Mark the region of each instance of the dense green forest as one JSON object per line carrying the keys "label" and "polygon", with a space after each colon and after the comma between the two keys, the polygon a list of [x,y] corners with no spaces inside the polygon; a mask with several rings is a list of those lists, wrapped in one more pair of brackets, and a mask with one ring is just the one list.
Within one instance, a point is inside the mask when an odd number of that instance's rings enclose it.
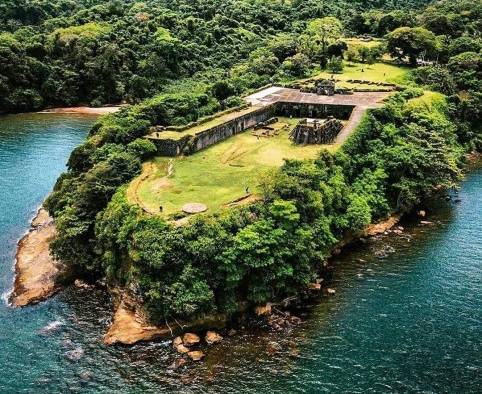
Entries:
{"label": "dense green forest", "polygon": [[[396,27],[414,24],[416,12],[407,10],[423,5],[427,1],[312,1],[207,0],[191,1],[151,0],[143,2],[132,1],[62,0],[46,1],[8,0],[0,5],[0,55],[0,111],[24,111],[55,105],[73,105],[81,103],[97,105],[122,101],[136,102],[157,93],[179,89],[174,84],[181,79],[194,79],[198,85],[202,81],[209,83],[225,79],[228,72],[232,75],[234,93],[269,82],[282,62],[299,52],[320,61],[321,55],[306,32],[310,19],[333,16],[343,21],[344,29],[351,34],[366,32],[381,35]],[[303,68],[309,61],[304,55],[293,58],[295,64],[292,68]],[[374,7],[386,7],[388,11],[363,14],[362,11]],[[329,36],[337,32],[330,27],[326,32]],[[404,10],[396,9],[397,5],[403,5]],[[305,47],[300,52],[296,47]]]}
{"label": "dense green forest", "polygon": [[[392,213],[409,211],[436,189],[453,187],[459,178],[465,151],[482,149],[480,124],[482,71],[480,30],[482,6],[480,2],[372,1],[258,1],[228,0],[114,2],[61,1],[9,2],[0,5],[0,18],[4,31],[0,36],[0,108],[6,111],[24,111],[51,105],[98,104],[126,101],[134,104],[98,120],[85,143],[73,151],[67,168],[44,205],[55,218],[59,236],[51,247],[56,257],[94,277],[105,277],[110,283],[129,287],[144,300],[154,320],[161,321],[170,317],[190,318],[206,312],[234,312],[244,300],[254,305],[300,293],[314,279],[340,238]],[[124,185],[140,173],[142,161],[156,154],[154,144],[142,138],[152,125],[182,124],[240,103],[240,94],[269,83],[304,77],[327,67],[342,68],[347,57],[368,63],[380,60],[383,55],[389,55],[392,60],[412,66],[412,86],[390,98],[383,108],[371,111],[354,135],[336,155],[324,151],[316,160],[288,161],[275,175],[263,180],[263,200],[256,204],[194,219],[188,225],[176,227],[160,218],[150,216],[127,202]],[[382,45],[349,53],[343,38],[363,34],[383,38]]]}

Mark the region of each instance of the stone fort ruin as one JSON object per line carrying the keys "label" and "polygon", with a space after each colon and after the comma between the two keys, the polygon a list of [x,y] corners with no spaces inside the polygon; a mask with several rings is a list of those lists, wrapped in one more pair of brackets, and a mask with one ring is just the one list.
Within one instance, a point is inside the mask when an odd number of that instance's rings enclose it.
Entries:
{"label": "stone fort ruin", "polygon": [[336,137],[343,128],[343,123],[339,120],[331,117],[321,121],[317,119],[311,119],[309,118],[301,120],[293,130],[290,135],[290,139],[297,144],[330,144],[334,142]]}
{"label": "stone fort ruin", "polygon": [[[156,145],[159,155],[165,156],[190,155],[214,144],[278,116],[297,118],[306,118],[295,129],[292,134],[292,138],[295,143],[332,143],[343,128],[343,124],[339,120],[349,120],[355,108],[362,111],[368,108],[376,107],[379,100],[383,99],[387,94],[375,93],[363,93],[351,95],[321,95],[317,93],[304,93],[294,89],[271,87],[247,97],[246,101],[250,104],[248,108],[219,117],[218,122],[212,121],[198,124],[194,127],[180,130],[173,128],[155,128],[153,132],[146,137]],[[328,119],[311,125],[306,119]],[[326,88],[334,87],[320,84]]]}

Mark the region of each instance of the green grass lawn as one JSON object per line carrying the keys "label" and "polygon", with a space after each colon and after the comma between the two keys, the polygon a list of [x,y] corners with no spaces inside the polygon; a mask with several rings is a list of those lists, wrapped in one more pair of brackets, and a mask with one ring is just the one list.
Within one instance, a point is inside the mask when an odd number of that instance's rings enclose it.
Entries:
{"label": "green grass lawn", "polygon": [[326,71],[320,72],[317,76],[317,78],[331,78],[332,75],[341,81],[339,85],[349,88],[358,87],[360,85],[346,82],[344,81],[352,79],[359,80],[367,80],[375,82],[383,82],[403,85],[407,83],[407,78],[410,68],[386,63],[375,63],[371,65],[362,63],[352,63],[345,61],[343,73],[337,74],[333,74]]}
{"label": "green grass lawn", "polygon": [[[194,202],[203,203],[208,206],[208,212],[215,212],[224,205],[246,194],[246,186],[252,194],[259,192],[259,184],[264,175],[283,164],[284,159],[296,159],[314,158],[323,147],[334,150],[338,147],[334,145],[314,145],[304,146],[294,145],[289,139],[289,133],[299,119],[280,118],[279,127],[283,123],[287,125],[277,136],[257,138],[248,130],[229,139],[190,156],[173,158],[159,157],[145,164],[143,173],[130,184],[128,191],[128,197],[131,202],[136,202],[152,213],[159,213],[159,206],[163,207],[163,214],[168,215],[180,211],[185,203]],[[166,177],[170,160],[172,168],[172,174]]]}

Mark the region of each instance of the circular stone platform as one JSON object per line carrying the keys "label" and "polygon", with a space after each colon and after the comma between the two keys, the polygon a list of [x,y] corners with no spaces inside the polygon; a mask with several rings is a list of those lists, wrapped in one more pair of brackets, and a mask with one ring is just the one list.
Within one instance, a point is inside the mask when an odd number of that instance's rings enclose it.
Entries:
{"label": "circular stone platform", "polygon": [[198,213],[205,212],[208,208],[205,204],[199,203],[188,203],[184,205],[183,204],[182,211],[189,214],[193,214]]}

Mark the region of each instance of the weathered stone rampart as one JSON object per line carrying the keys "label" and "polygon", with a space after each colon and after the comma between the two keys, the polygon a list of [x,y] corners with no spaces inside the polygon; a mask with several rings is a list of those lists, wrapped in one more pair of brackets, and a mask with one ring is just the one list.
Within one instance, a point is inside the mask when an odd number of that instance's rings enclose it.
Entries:
{"label": "weathered stone rampart", "polygon": [[306,119],[299,122],[297,126],[291,131],[290,138],[295,144],[330,144],[334,142],[336,137],[343,127],[342,121],[332,118],[322,122],[314,121],[308,122]]}
{"label": "weathered stone rampart", "polygon": [[262,107],[257,110],[244,115],[212,128],[196,134],[186,145],[183,149],[183,154],[191,154],[201,150],[218,142],[226,139],[234,135],[252,127],[261,122],[265,122],[274,115],[276,105],[272,105],[270,106]]}
{"label": "weathered stone rampart", "polygon": [[268,105],[262,106],[253,111],[239,116],[220,124],[194,134],[187,134],[177,139],[162,138],[162,132],[158,133],[160,138],[150,138],[154,142],[160,155],[167,156],[176,156],[182,154],[188,155],[199,151],[252,127],[261,122],[264,122],[274,116],[318,118],[326,118],[331,116],[339,119],[348,120],[355,106],[350,105],[288,102],[280,101]]}
{"label": "weathered stone rampart", "polygon": [[281,101],[277,103],[276,115],[281,116],[303,118],[316,118],[323,119],[331,116],[343,120],[348,120],[355,106],[353,105],[325,104],[302,103],[285,102]]}

